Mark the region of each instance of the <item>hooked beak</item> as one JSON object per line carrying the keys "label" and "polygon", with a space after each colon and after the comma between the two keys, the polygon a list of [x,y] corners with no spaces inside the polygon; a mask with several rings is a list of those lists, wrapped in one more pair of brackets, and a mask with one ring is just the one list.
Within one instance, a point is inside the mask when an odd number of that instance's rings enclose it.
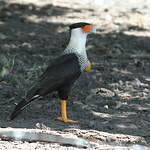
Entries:
{"label": "hooked beak", "polygon": [[91,32],[96,33],[96,29],[97,28],[93,27]]}
{"label": "hooked beak", "polygon": [[86,33],[90,33],[91,32],[96,33],[96,28],[92,25],[85,25],[87,26],[82,27],[82,31]]}

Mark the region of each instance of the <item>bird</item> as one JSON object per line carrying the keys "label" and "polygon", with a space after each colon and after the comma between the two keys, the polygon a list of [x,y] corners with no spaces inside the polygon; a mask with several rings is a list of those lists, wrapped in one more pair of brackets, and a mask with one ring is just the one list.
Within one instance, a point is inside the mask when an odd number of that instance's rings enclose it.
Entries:
{"label": "bird", "polygon": [[19,115],[22,110],[33,101],[36,99],[43,97],[50,93],[55,91],[57,92],[60,99],[60,117],[57,119],[59,120],[66,123],[77,122],[77,121],[69,119],[68,117],[67,110],[67,105],[68,97],[71,91],[71,89],[75,82],[80,76],[83,72],[90,72],[91,68],[91,63],[88,58],[86,51],[86,45],[87,35],[92,32],[95,33],[96,29],[93,24],[88,23],[84,22],[79,22],[72,24],[69,26],[70,36],[69,42],[65,49],[64,50],[61,55],[52,60],[41,76],[34,82],[27,92],[25,98],[18,103],[15,107],[13,111],[10,116],[11,121],[12,120]]}

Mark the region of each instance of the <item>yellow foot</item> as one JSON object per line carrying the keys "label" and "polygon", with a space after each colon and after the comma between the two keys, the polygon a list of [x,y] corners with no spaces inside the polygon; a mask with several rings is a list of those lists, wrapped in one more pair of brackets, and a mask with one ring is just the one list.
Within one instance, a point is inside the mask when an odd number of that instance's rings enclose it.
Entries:
{"label": "yellow foot", "polygon": [[77,123],[78,121],[71,120],[67,118],[65,118],[59,117],[58,120],[66,123]]}

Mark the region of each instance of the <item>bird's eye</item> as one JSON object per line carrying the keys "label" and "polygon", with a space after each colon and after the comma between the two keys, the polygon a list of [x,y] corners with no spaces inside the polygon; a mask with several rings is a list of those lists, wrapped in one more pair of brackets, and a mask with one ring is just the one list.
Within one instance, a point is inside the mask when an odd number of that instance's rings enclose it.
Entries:
{"label": "bird's eye", "polygon": [[88,33],[86,32],[91,32],[91,31],[93,27],[93,25],[87,25],[82,27],[82,31]]}

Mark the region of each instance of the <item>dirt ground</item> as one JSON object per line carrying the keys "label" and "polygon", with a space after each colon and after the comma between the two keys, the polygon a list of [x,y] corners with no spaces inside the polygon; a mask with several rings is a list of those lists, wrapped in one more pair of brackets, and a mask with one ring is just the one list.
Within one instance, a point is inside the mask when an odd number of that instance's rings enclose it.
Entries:
{"label": "dirt ground", "polygon": [[[136,143],[150,145],[150,10],[145,8],[141,9],[132,8],[92,6],[89,4],[83,4],[54,1],[26,0],[13,0],[10,2],[4,2],[0,1],[0,67],[1,71],[0,94],[0,127],[38,128],[64,132],[69,132],[81,137],[89,138],[98,142],[110,142],[122,144],[131,144]],[[29,106],[13,121],[9,121],[9,116],[15,106],[21,99],[34,80],[36,80],[46,67],[50,59],[60,55],[68,41],[69,36],[68,27],[71,23],[80,22],[82,21],[93,23],[97,29],[97,33],[88,36],[87,47],[88,56],[92,63],[93,67],[91,73],[84,73],[76,83],[73,88],[68,101],[68,111],[70,119],[78,120],[78,123],[72,124],[66,124],[55,120],[59,115],[59,100],[55,92],[42,99],[35,101]],[[56,149],[73,149],[73,147],[37,142],[35,143],[21,142],[0,141],[0,149],[27,149],[48,149],[52,148]]]}

